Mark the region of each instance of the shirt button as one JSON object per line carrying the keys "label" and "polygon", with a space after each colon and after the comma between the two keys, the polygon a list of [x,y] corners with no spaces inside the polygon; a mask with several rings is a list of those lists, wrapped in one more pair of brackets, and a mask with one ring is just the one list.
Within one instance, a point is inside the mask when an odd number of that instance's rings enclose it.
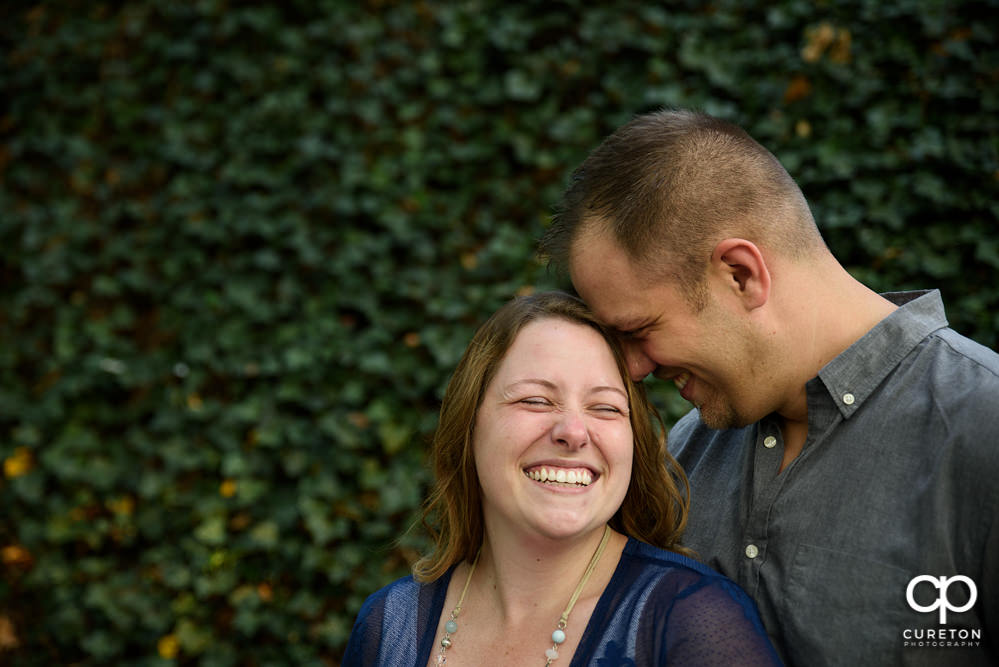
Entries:
{"label": "shirt button", "polygon": [[855,396],[851,393],[845,393],[842,398],[844,404],[848,405],[852,405],[855,401]]}
{"label": "shirt button", "polygon": [[759,555],[759,551],[758,547],[754,544],[749,544],[745,549],[745,553],[747,557],[751,559],[755,559]]}
{"label": "shirt button", "polygon": [[764,447],[768,448],[768,449],[772,448],[776,446],[777,442],[776,438],[773,436],[767,436],[764,440]]}

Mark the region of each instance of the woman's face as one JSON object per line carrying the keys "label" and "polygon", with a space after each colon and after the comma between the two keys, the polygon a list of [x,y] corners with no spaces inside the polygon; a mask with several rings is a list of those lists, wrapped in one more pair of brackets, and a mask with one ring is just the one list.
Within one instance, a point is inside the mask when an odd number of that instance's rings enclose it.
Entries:
{"label": "woman's face", "polygon": [[501,362],[478,410],[473,439],[473,450],[481,491],[486,530],[498,539],[528,535],[553,539],[580,537],[602,527],[620,507],[628,489],[632,468],[633,440],[626,389],[609,346],[595,329],[558,318],[545,318],[524,326]]}

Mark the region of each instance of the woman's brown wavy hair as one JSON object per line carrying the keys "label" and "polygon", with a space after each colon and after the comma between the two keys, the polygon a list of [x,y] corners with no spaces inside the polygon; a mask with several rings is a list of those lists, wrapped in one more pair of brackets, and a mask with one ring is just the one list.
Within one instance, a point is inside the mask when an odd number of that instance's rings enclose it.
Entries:
{"label": "woman's brown wavy hair", "polygon": [[485,322],[474,335],[448,384],[431,448],[431,462],[435,480],[423,510],[423,522],[434,544],[431,552],[413,564],[414,577],[420,581],[433,581],[445,573],[451,566],[474,557],[484,538],[480,491],[473,455],[473,429],[482,398],[506,353],[523,327],[530,322],[554,318],[588,326],[600,333],[612,351],[627,392],[634,440],[633,464],[630,485],[622,504],[609,523],[615,530],[649,544],[682,553],[690,552],[679,544],[687,519],[689,492],[686,475],[665,448],[665,427],[660,416],[648,399],[642,384],[631,382],[623,352],[615,337],[597,321],[580,299],[562,292],[552,291],[517,298],[504,305]]}

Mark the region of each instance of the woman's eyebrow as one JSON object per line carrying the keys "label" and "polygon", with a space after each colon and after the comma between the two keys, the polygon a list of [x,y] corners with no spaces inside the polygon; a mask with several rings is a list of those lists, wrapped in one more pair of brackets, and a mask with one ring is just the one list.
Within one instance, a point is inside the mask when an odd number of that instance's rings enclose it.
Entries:
{"label": "woman's eyebrow", "polygon": [[627,400],[628,397],[626,392],[618,387],[612,386],[598,386],[591,389],[591,393],[598,393],[604,391],[610,391],[615,392],[619,394]]}
{"label": "woman's eyebrow", "polygon": [[548,380],[535,378],[529,378],[525,379],[517,380],[507,386],[514,387],[523,384],[536,384],[544,386],[548,388],[556,388],[556,385],[552,382]]}
{"label": "woman's eyebrow", "polygon": [[[515,381],[506,386],[506,391],[511,390],[522,385],[538,385],[551,390],[557,390],[557,385],[549,380],[534,378],[528,378]],[[627,392],[618,387],[607,385],[601,385],[593,387],[588,391],[592,394],[604,391],[610,391],[618,393],[627,400]]]}

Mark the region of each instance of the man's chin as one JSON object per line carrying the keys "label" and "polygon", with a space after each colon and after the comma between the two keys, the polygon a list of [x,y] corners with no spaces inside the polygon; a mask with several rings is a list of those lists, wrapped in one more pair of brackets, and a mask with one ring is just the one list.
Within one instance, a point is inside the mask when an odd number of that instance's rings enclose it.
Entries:
{"label": "man's chin", "polygon": [[717,430],[721,430],[737,428],[741,428],[748,425],[753,422],[740,417],[731,406],[725,406],[719,409],[719,406],[703,405],[696,406],[699,412],[700,421],[709,428]]}

